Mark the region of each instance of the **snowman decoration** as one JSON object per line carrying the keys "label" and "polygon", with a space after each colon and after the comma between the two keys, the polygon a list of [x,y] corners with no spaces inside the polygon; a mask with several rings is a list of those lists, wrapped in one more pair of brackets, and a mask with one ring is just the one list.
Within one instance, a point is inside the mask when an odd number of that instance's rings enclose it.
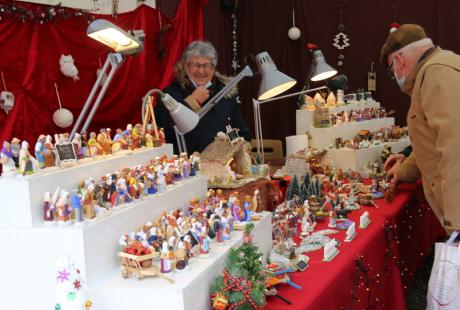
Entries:
{"label": "snowman decoration", "polygon": [[8,91],[6,87],[5,78],[4,80],[3,72],[1,72],[1,76],[3,84],[4,91],[1,91],[0,96],[0,108],[4,110],[7,115],[10,112],[14,106],[14,102],[15,98],[13,93]]}
{"label": "snowman decoration", "polygon": [[73,78],[74,80],[78,80],[79,79],[78,74],[78,70],[75,65],[73,57],[70,55],[61,55],[59,62],[61,71],[65,76]]}

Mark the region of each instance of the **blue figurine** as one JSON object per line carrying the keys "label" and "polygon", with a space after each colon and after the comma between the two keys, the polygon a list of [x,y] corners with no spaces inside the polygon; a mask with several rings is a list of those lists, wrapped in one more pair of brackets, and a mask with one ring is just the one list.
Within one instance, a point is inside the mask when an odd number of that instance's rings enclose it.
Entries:
{"label": "blue figurine", "polygon": [[80,223],[84,221],[82,211],[81,200],[81,196],[74,192],[73,192],[71,196],[71,206],[73,210],[74,214],[74,219],[76,223]]}

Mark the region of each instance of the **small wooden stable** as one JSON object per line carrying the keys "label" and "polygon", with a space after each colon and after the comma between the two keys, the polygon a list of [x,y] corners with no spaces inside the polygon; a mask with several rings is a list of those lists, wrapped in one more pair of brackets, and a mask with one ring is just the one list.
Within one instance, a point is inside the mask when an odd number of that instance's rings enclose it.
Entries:
{"label": "small wooden stable", "polygon": [[236,175],[248,176],[251,172],[251,167],[250,146],[248,142],[241,138],[236,141],[231,142],[228,140],[217,137],[200,155],[202,173],[207,176],[211,182],[220,183],[232,182],[236,180]]}

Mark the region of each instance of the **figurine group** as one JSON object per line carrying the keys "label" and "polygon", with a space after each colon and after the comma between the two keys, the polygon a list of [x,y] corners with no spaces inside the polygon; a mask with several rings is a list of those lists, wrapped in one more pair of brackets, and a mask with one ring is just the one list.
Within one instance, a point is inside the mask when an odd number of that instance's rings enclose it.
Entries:
{"label": "figurine group", "polygon": [[184,211],[176,210],[169,213],[163,212],[159,218],[147,223],[136,231],[121,236],[119,242],[123,251],[135,242],[140,242],[147,249],[153,253],[159,253],[160,261],[160,271],[165,274],[175,270],[180,271],[187,269],[192,258],[209,258],[212,243],[223,245],[226,241],[231,239],[231,233],[236,228],[237,219],[242,221],[246,213],[243,209],[254,210],[253,201],[258,201],[258,191],[255,192],[253,197],[246,198],[243,207],[239,207],[238,193],[234,193],[225,198],[220,190],[215,191],[210,189],[205,200],[201,201],[197,198],[191,200],[189,205]]}
{"label": "figurine group", "polygon": [[[191,177],[199,173],[199,158],[196,154],[189,157],[184,153],[179,156],[175,155],[170,159],[157,157],[147,165],[124,169],[101,177],[99,181],[89,178],[80,182],[77,188],[72,190],[70,195],[67,191],[58,189],[52,197],[50,192],[44,193],[43,219],[46,224],[61,224],[81,223],[85,220],[90,220],[106,214],[114,208],[154,194],[166,191],[167,186]],[[60,201],[60,207],[57,206]]]}
{"label": "figurine group", "polygon": [[376,146],[381,145],[385,143],[393,141],[397,141],[408,137],[407,130],[398,126],[393,126],[390,128],[383,128],[376,132],[371,132],[367,130],[361,130],[356,136],[351,139],[347,140],[340,138],[335,138],[335,145],[330,144],[330,148],[337,148],[335,149],[344,148],[359,149],[368,148],[372,146]]}
{"label": "figurine group", "polygon": [[[360,209],[360,205],[375,206],[374,198],[382,198],[378,194],[388,188],[388,183],[375,175],[372,179],[370,185],[364,185],[359,174],[350,171],[344,172],[340,169],[332,172],[326,165],[320,174],[311,175],[309,172],[302,181],[300,186],[296,175],[292,180],[287,191],[286,201],[275,209],[273,216],[273,231],[274,247],[271,255],[278,260],[290,260],[295,259],[297,254],[307,251],[319,249],[330,240],[314,232],[317,222],[328,220],[328,227],[333,229],[346,230],[353,223],[347,219],[349,213]],[[299,247],[294,240],[295,235],[300,235],[302,241]]]}
{"label": "figurine group", "polygon": [[57,152],[55,148],[55,144],[59,144],[72,143],[77,159],[92,158],[102,155],[114,154],[124,150],[133,150],[145,147],[150,147],[159,146],[165,143],[165,137],[163,129],[154,134],[148,126],[144,133],[143,128],[140,124],[132,125],[128,124],[125,130],[117,129],[115,134],[112,139],[111,128],[106,128],[100,129],[99,133],[91,132],[89,136],[85,133],[75,133],[74,137],[70,139],[69,134],[65,133],[54,136],[54,144],[52,135],[40,135],[35,143],[33,156],[29,150],[29,145],[27,141],[21,141],[17,138],[13,138],[10,142],[4,140],[1,151],[0,164],[2,164],[3,176],[13,176],[17,173],[24,175],[32,174],[49,167],[53,167],[57,165]]}
{"label": "figurine group", "polygon": [[23,175],[29,174],[37,172],[40,168],[40,163],[35,157],[30,154],[29,149],[29,145],[27,141],[21,141],[17,138],[13,138],[11,142],[4,141],[0,153],[0,162],[2,165],[3,172],[2,176],[14,176],[18,171]]}
{"label": "figurine group", "polygon": [[358,122],[375,119],[381,118],[385,118],[387,116],[386,109],[381,107],[367,107],[363,109],[358,109],[346,111],[342,111],[337,113],[329,113],[330,126],[338,126],[344,124]]}

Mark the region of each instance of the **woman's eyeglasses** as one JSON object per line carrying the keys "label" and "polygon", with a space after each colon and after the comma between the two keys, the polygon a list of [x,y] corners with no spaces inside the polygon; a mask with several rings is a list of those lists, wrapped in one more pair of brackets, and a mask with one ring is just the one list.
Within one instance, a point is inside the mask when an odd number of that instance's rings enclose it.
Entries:
{"label": "woman's eyeglasses", "polygon": [[215,66],[211,63],[202,63],[204,64],[197,63],[191,62],[193,63],[188,63],[187,65],[192,68],[198,70],[201,68],[204,70],[209,71],[213,70]]}

